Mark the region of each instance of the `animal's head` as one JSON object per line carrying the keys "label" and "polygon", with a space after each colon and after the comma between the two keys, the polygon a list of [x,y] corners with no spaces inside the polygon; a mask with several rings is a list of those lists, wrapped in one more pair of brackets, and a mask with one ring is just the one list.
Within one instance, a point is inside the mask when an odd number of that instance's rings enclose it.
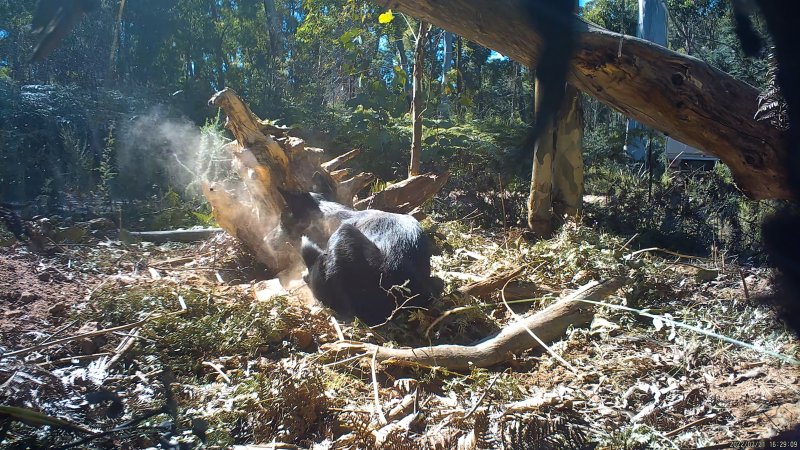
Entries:
{"label": "animal's head", "polygon": [[320,302],[332,309],[344,318],[360,317],[368,324],[381,323],[393,309],[394,303],[381,286],[381,268],[383,259],[379,249],[355,227],[349,224],[343,224],[331,238],[327,250],[323,250],[307,238],[303,237],[301,248],[301,255],[308,269],[304,279],[315,296]]}
{"label": "animal's head", "polygon": [[286,207],[281,214],[281,225],[288,235],[297,238],[304,234],[311,225],[322,217],[318,199],[307,192],[296,192],[286,191],[279,188],[278,190],[286,203]]}

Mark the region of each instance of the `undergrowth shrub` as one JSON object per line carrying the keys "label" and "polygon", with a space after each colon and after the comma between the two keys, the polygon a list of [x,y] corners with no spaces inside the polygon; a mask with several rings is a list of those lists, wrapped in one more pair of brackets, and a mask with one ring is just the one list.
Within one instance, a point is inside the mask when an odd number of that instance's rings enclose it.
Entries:
{"label": "undergrowth shrub", "polygon": [[763,262],[763,244],[760,230],[763,219],[776,209],[777,201],[754,201],[747,198],[735,187],[729,168],[719,163],[710,171],[691,170],[687,171],[663,170],[655,173],[652,181],[641,165],[611,163],[591,166],[587,172],[586,193],[603,196],[598,202],[586,204],[584,219],[587,223],[623,235],[638,234],[635,245],[644,247],[657,246],[690,253],[703,254],[713,253]]}

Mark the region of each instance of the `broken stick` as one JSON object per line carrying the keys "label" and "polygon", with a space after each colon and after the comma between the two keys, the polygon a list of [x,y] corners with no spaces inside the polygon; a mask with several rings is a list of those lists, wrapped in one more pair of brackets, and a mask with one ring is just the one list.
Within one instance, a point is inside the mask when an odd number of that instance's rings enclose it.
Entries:
{"label": "broken stick", "polygon": [[455,345],[442,345],[426,347],[401,349],[350,341],[342,341],[322,346],[323,350],[338,353],[361,353],[374,354],[377,361],[388,363],[443,367],[452,370],[467,370],[477,367],[488,367],[509,360],[515,353],[539,346],[528,334],[527,328],[531,330],[544,342],[552,342],[560,338],[570,326],[585,326],[592,320],[594,313],[594,305],[577,301],[579,299],[588,299],[599,300],[612,294],[625,285],[627,280],[621,276],[605,281],[588,283],[574,292],[541,311],[520,321],[508,325],[494,337],[473,346]]}

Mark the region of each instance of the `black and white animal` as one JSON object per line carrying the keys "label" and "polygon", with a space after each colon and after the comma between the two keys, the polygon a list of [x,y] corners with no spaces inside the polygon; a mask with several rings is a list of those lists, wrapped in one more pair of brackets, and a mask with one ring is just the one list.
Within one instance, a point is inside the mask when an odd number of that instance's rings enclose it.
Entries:
{"label": "black and white animal", "polygon": [[431,246],[418,221],[411,216],[374,210],[357,211],[328,200],[317,194],[282,192],[287,204],[287,213],[282,216],[282,226],[290,237],[301,238],[301,256],[308,270],[305,280],[316,298],[343,318],[350,319],[357,316],[368,325],[383,324],[399,307],[424,306],[439,289],[430,275]]}

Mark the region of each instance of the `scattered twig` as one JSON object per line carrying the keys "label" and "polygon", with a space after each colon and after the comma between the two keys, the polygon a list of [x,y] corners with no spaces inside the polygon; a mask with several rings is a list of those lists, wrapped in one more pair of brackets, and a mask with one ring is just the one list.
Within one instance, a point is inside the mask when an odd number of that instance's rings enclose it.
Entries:
{"label": "scattered twig", "polygon": [[135,342],[139,335],[141,328],[136,328],[132,333],[124,338],[119,344],[115,350],[114,355],[104,366],[104,371],[107,372],[121,359],[126,352],[132,348]]}
{"label": "scattered twig", "polygon": [[337,336],[340,341],[344,341],[345,340],[342,329],[341,328],[338,322],[335,317],[331,316],[330,320],[336,332]]}
{"label": "scattered twig", "polygon": [[[386,320],[381,323],[368,327],[374,330],[384,326],[395,318],[396,314],[400,311],[406,308],[406,304],[418,296],[418,293],[416,295],[409,297],[401,304],[395,308]],[[411,308],[424,309],[417,307],[408,307]],[[385,292],[390,293],[390,289]]]}
{"label": "scattered twig", "polygon": [[636,233],[630,238],[622,245],[621,250],[625,250],[639,235],[639,233]]}
{"label": "scattered twig", "polygon": [[165,260],[152,262],[149,266],[158,268],[158,266],[171,266],[191,262],[201,257],[207,256],[211,256],[211,252],[203,254],[184,256],[172,258]]}
{"label": "scattered twig", "polygon": [[678,265],[687,267],[691,267],[695,269],[702,270],[711,270],[709,269],[695,264],[679,261],[681,260],[677,260],[675,261],[671,261],[667,262],[667,264],[674,265]]}
{"label": "scattered twig", "polygon": [[68,328],[75,324],[78,320],[76,319],[69,322],[58,329],[56,330],[41,342],[41,344],[45,344]]}
{"label": "scattered twig", "polygon": [[160,270],[169,271],[198,271],[202,270],[215,271],[222,271],[239,272],[242,270],[239,268],[229,268],[209,267],[205,266],[187,267],[181,267],[159,266],[149,265],[148,267]]}
{"label": "scattered twig", "polygon": [[104,286],[107,284],[110,279],[106,278],[91,289],[85,298],[87,301],[91,300],[93,295]]}
{"label": "scattered twig", "polygon": [[54,365],[65,362],[69,362],[77,360],[90,359],[94,359],[96,358],[111,355],[107,352],[103,352],[86,355],[80,355],[61,358],[51,361],[47,361],[37,364],[43,366],[47,366]]}
{"label": "scattered twig", "polygon": [[207,361],[205,361],[201,364],[208,366],[212,368],[225,380],[227,384],[231,384],[231,380],[224,372],[219,364],[217,364]]}
{"label": "scattered twig", "polygon": [[688,429],[697,426],[710,422],[715,418],[715,415],[709,415],[689,423],[665,434],[664,437],[671,438],[676,436]]}
{"label": "scattered twig", "polygon": [[368,355],[370,353],[364,353],[362,354],[357,354],[347,358],[340,360],[339,360],[326,364],[322,365],[325,367],[333,367],[339,365],[344,364],[351,361],[356,360]]}
{"label": "scattered twig", "polygon": [[375,408],[377,414],[381,425],[386,425],[388,422],[386,418],[381,409],[379,391],[376,374],[376,370],[377,348],[373,352],[371,363],[371,370],[373,389],[374,396]]}
{"label": "scattered twig", "polygon": [[187,310],[183,310],[177,311],[151,316],[136,322],[115,327],[94,331],[60,339],[46,343],[39,344],[26,348],[3,354],[0,359],[7,358],[13,356],[22,356],[37,350],[65,343],[84,338],[97,336],[118,331],[133,329],[153,320],[182,314]]}
{"label": "scattered twig", "polygon": [[708,258],[701,257],[688,255],[683,254],[669,250],[658,247],[649,247],[651,248],[641,249],[633,252],[627,255],[622,258],[626,260],[643,253],[652,252],[658,252],[665,253],[682,258],[689,259],[703,260],[707,260]]}
{"label": "scattered twig", "polygon": [[741,280],[746,301],[749,303],[750,301],[750,294],[745,277],[744,273],[740,268],[739,273]]}
{"label": "scattered twig", "polygon": [[352,413],[366,414],[370,415],[374,413],[374,411],[372,410],[356,409],[347,408],[331,407],[326,408],[331,411],[339,412]]}

